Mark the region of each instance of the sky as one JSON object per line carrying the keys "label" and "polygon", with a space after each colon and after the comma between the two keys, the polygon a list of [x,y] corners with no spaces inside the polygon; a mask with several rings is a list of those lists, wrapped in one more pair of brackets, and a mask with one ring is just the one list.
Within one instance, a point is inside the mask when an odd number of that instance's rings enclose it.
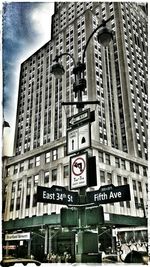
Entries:
{"label": "sky", "polygon": [[24,61],[35,52],[43,45],[50,40],[51,34],[51,17],[54,12],[54,2],[26,2],[22,1],[18,2],[7,1],[2,3],[1,14],[2,12],[2,81],[2,88],[3,86],[2,95],[2,122],[4,118],[10,124],[10,128],[3,128],[3,155],[8,156],[12,156],[13,150],[14,132],[15,128],[16,114],[17,103],[19,83],[20,65]]}

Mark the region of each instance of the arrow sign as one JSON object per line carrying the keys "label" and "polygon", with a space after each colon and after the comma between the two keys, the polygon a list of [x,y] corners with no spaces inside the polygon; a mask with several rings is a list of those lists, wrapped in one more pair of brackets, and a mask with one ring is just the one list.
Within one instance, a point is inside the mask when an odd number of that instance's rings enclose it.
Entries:
{"label": "arrow sign", "polygon": [[79,125],[79,124],[84,122],[86,121],[90,121],[90,109],[88,109],[83,111],[79,113],[78,113],[71,117],[67,118],[67,128],[73,127]]}
{"label": "arrow sign", "polygon": [[127,201],[131,200],[130,191],[129,185],[115,186],[111,184],[111,185],[104,186],[100,187],[100,189],[96,191],[89,192],[85,193],[87,194],[87,201],[91,203],[100,204],[112,203],[113,202]]}
{"label": "arrow sign", "polygon": [[78,204],[78,193],[76,192],[72,192],[65,189],[64,187],[58,186],[53,185],[51,188],[39,186],[37,188],[37,202],[47,203],[58,204],[65,205]]}

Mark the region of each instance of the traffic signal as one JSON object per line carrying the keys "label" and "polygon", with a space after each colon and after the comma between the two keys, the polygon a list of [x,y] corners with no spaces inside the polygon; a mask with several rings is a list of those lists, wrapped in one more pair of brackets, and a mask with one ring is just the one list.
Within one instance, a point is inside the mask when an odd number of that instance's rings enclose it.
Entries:
{"label": "traffic signal", "polygon": [[61,222],[61,226],[64,227],[77,227],[78,225],[78,216],[77,209],[73,209],[61,208],[60,216]]}
{"label": "traffic signal", "polygon": [[103,208],[102,206],[98,206],[100,207],[88,208],[86,210],[86,224],[89,225],[97,225],[104,224],[104,215]]}

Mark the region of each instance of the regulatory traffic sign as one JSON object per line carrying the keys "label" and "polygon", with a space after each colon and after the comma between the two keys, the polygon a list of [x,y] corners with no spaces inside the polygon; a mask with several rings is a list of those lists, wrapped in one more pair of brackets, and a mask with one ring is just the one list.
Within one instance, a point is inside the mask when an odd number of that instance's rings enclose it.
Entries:
{"label": "regulatory traffic sign", "polygon": [[87,156],[87,152],[76,156],[70,157],[70,189],[74,189],[79,188],[85,186],[87,186],[87,165],[88,167],[87,160],[88,160]]}
{"label": "regulatory traffic sign", "polygon": [[129,185],[115,186],[111,184],[109,185],[100,187],[100,189],[95,191],[89,192],[86,193],[87,197],[87,202],[92,203],[99,204],[97,205],[102,204],[110,203],[114,202],[127,201],[131,200],[130,191]]}
{"label": "regulatory traffic sign", "polygon": [[91,128],[89,123],[85,124],[80,126],[80,127],[72,129],[67,131],[67,154],[69,155],[80,151],[90,147],[91,145]]}
{"label": "regulatory traffic sign", "polygon": [[85,122],[86,121],[90,121],[90,109],[86,109],[88,110],[85,110],[72,116],[68,118],[67,119],[67,128],[74,127],[75,127],[81,123]]}
{"label": "regulatory traffic sign", "polygon": [[53,185],[51,188],[39,186],[37,188],[37,202],[50,203],[65,205],[73,205],[73,204],[77,205],[78,203],[78,193],[76,192],[67,191],[65,187],[57,186]]}

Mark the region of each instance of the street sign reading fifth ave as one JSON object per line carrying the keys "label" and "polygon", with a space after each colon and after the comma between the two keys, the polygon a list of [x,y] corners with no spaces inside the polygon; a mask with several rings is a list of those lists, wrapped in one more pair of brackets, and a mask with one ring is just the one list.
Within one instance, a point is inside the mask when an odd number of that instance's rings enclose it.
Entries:
{"label": "street sign reading fifth ave", "polygon": [[129,185],[115,186],[111,184],[109,185],[100,187],[100,189],[96,191],[89,192],[85,193],[87,194],[87,199],[88,203],[101,204],[111,203],[114,202],[127,201],[131,200],[130,191]]}
{"label": "street sign reading fifth ave", "polygon": [[37,202],[47,203],[58,204],[65,205],[78,204],[78,193],[76,192],[72,192],[65,189],[64,187],[58,186],[53,185],[51,188],[39,186],[37,188]]}
{"label": "street sign reading fifth ave", "polygon": [[87,165],[88,167],[87,160],[88,160],[87,156],[87,152],[71,157],[70,158],[70,189],[76,189],[85,186],[87,186]]}

